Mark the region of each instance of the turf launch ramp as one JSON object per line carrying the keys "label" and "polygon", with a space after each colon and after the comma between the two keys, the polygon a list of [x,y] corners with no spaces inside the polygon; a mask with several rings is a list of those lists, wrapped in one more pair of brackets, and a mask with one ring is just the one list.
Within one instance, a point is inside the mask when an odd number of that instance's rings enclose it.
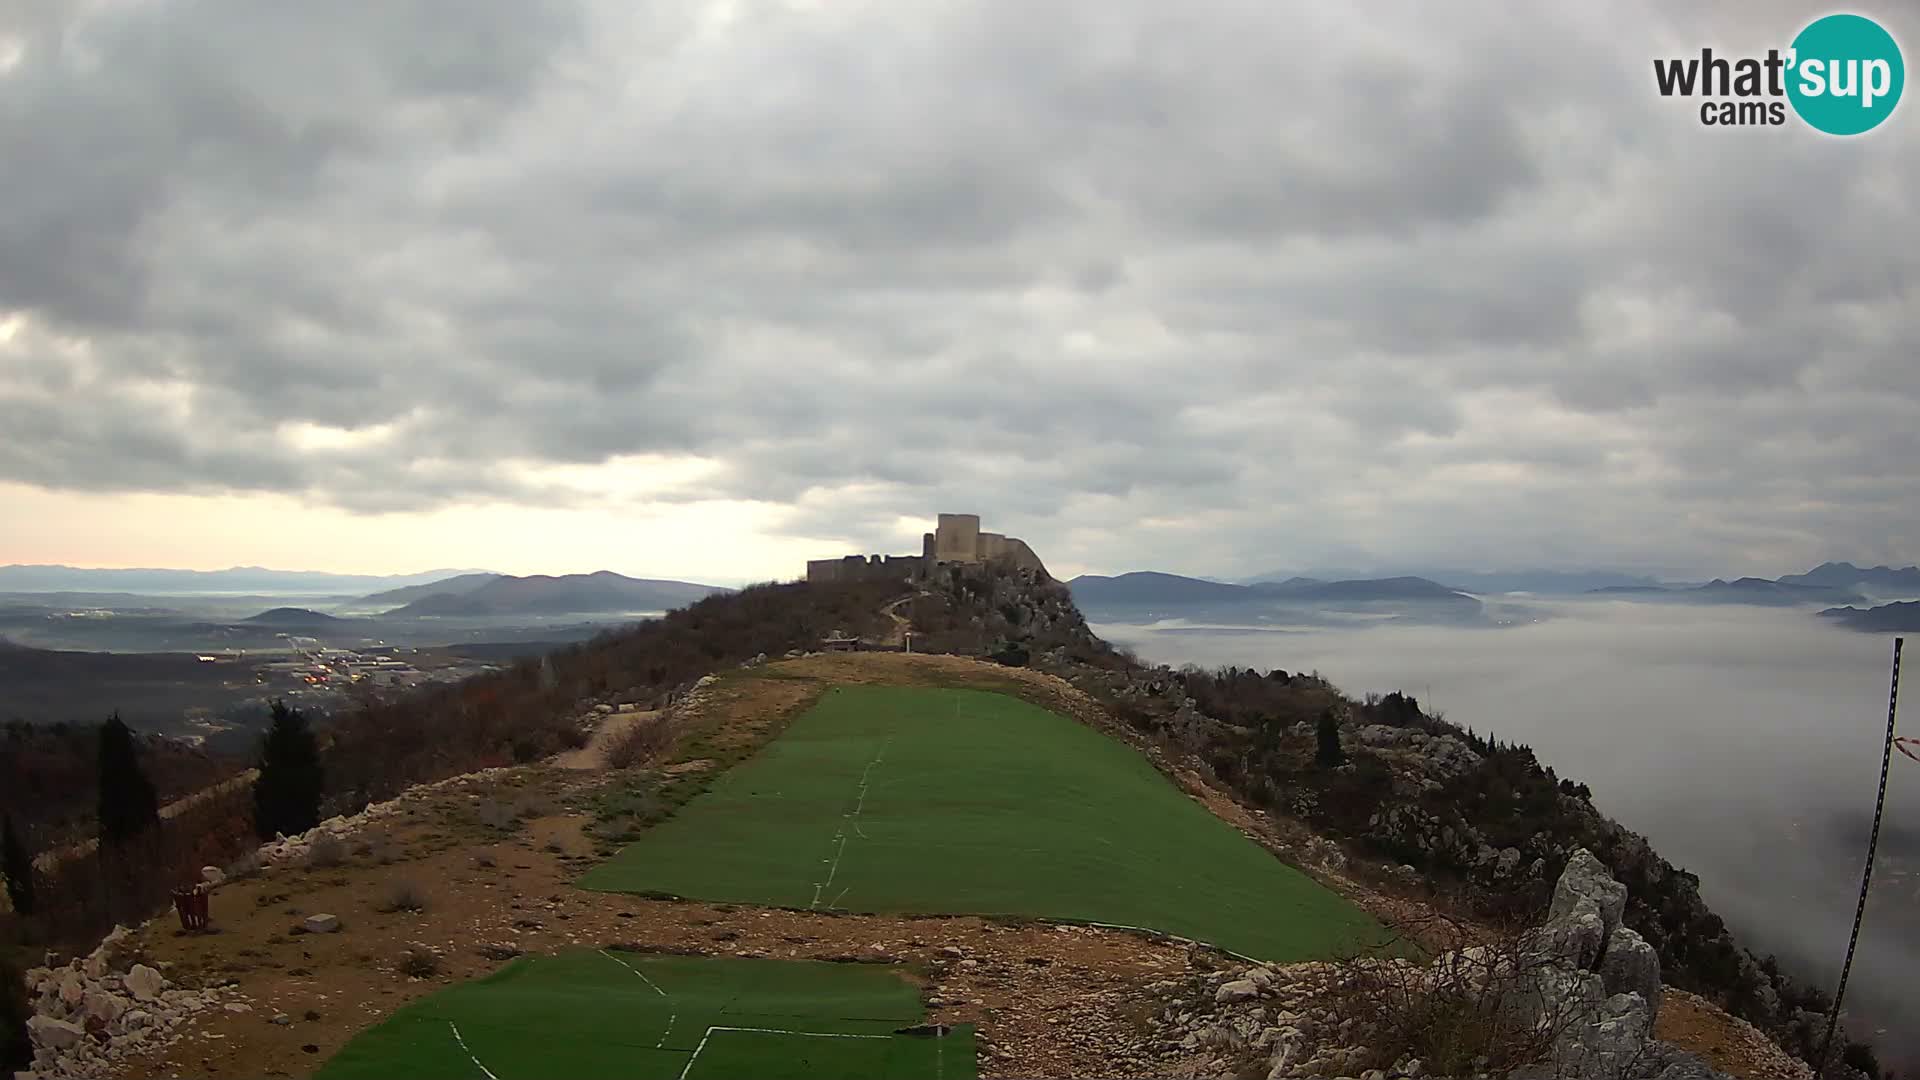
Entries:
{"label": "turf launch ramp", "polygon": [[1323,956],[1382,938],[1374,919],[1264,850],[1174,787],[1134,750],[1087,727],[1007,695],[975,690],[880,686],[834,687],[756,756],[724,773],[707,791],[582,879],[585,888],[791,908],[862,913],[934,913],[1040,917],[1149,929],[1203,941],[1261,960],[1288,961]]}

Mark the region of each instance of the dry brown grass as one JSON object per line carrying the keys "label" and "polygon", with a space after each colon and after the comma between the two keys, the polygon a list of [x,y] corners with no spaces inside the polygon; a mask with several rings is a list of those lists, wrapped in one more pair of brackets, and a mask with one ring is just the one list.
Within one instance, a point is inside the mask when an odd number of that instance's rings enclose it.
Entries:
{"label": "dry brown grass", "polygon": [[1328,1028],[1346,1032],[1345,1041],[1367,1048],[1366,1067],[1387,1068],[1403,1057],[1419,1057],[1433,1075],[1503,1074],[1550,1058],[1557,1038],[1582,1019],[1573,1002],[1540,996],[1537,978],[1555,962],[1519,931],[1476,932],[1482,943],[1426,961],[1373,955],[1336,960],[1328,991],[1313,1007]]}
{"label": "dry brown grass", "polygon": [[439,974],[442,968],[441,957],[437,951],[422,945],[409,945],[402,955],[398,964],[398,970],[405,975],[418,978],[429,978]]}
{"label": "dry brown grass", "polygon": [[348,849],[345,843],[331,834],[323,833],[311,842],[305,857],[305,865],[310,869],[329,869],[338,867],[346,861],[348,854]]}
{"label": "dry brown grass", "polygon": [[417,913],[425,910],[428,906],[428,900],[425,893],[417,882],[409,879],[400,879],[391,883],[388,888],[385,902],[378,910],[384,913],[391,913],[403,911]]}
{"label": "dry brown grass", "polygon": [[672,749],[680,732],[679,725],[668,719],[665,714],[633,724],[606,749],[607,766],[614,769],[629,769],[652,764]]}

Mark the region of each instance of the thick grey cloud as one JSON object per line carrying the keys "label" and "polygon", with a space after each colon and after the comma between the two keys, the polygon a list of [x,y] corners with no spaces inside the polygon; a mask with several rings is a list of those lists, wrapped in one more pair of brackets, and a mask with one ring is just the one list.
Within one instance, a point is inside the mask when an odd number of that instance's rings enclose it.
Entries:
{"label": "thick grey cloud", "polygon": [[651,454],[700,456],[716,468],[656,499],[747,498],[790,507],[785,529],[880,547],[912,541],[900,518],[971,507],[1066,564],[1222,573],[1320,561],[1607,564],[1691,571],[1781,570],[1819,557],[1920,560],[1917,255],[1912,105],[1871,137],[1835,141],[1798,128],[1715,131],[1652,90],[1652,57],[1784,43],[1815,9],[1787,3],[1676,13],[1667,5],[1387,4],[1360,17],[1323,6],[1235,2],[632,5],[499,1],[328,8],[282,3],[52,3],[0,14],[1,259],[0,478],[65,490],[282,492],[371,512],[497,499],[544,505],[583,497],[540,471]]}

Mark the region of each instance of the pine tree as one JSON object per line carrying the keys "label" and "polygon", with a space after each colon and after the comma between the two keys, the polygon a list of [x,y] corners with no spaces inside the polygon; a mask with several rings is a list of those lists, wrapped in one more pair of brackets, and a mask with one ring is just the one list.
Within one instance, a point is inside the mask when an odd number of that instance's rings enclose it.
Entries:
{"label": "pine tree", "polygon": [[14,911],[23,916],[32,915],[35,909],[34,872],[32,859],[16,832],[12,818],[8,815],[0,824],[0,872],[4,872],[7,892]]}
{"label": "pine tree", "polygon": [[254,793],[256,831],[261,838],[270,839],[277,834],[294,835],[305,832],[317,825],[324,778],[317,743],[305,717],[296,709],[290,709],[278,700],[272,704],[272,724],[265,740]]}
{"label": "pine tree", "polygon": [[155,789],[140,767],[133,733],[116,713],[101,727],[98,757],[98,810],[100,838],[103,849],[122,847],[134,837],[158,823],[158,801]]}
{"label": "pine tree", "polygon": [[1317,723],[1317,737],[1318,745],[1316,759],[1319,765],[1326,768],[1338,767],[1346,762],[1346,756],[1340,743],[1338,719],[1330,708],[1322,713]]}

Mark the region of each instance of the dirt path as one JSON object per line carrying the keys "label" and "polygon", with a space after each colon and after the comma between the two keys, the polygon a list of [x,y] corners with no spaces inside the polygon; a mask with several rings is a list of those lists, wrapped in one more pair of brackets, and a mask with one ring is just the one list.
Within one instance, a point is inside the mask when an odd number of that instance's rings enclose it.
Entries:
{"label": "dirt path", "polygon": [[655,722],[659,716],[659,710],[617,712],[604,716],[585,746],[558,755],[554,760],[556,767],[572,770],[604,770],[609,767],[608,754],[620,738],[639,724]]}
{"label": "dirt path", "polygon": [[891,602],[880,611],[894,623],[893,628],[888,632],[885,644],[899,646],[905,644],[907,634],[911,627],[911,621],[909,617],[901,615],[898,610],[901,606],[910,602],[920,596],[929,595],[923,592],[908,595]]}

